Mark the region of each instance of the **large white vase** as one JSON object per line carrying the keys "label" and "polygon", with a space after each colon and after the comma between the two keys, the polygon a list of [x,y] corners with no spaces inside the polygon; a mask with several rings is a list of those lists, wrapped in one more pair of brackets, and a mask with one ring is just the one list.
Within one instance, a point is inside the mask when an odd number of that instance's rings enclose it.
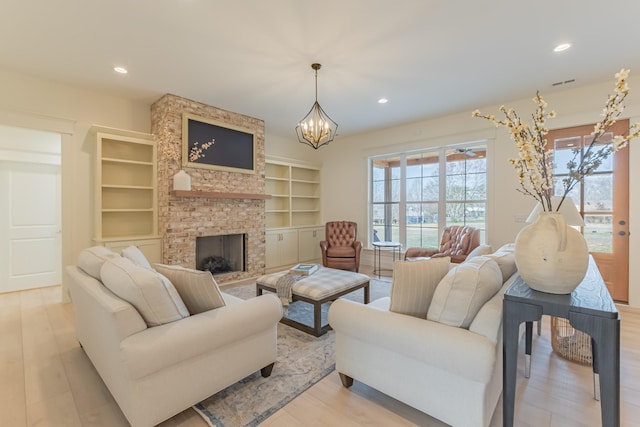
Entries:
{"label": "large white vase", "polygon": [[586,273],[588,266],[588,248],[585,240],[581,233],[567,225],[562,214],[555,212],[542,212],[536,221],[522,229],[515,239],[515,259],[519,274],[526,283],[534,290],[555,294],[569,294],[580,284]]}

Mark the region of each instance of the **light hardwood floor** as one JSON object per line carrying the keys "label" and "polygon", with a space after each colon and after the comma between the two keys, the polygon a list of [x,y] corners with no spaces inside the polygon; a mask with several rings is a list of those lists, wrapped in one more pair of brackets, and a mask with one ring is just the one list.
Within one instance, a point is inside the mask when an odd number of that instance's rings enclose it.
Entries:
{"label": "light hardwood floor", "polygon": [[[61,303],[59,286],[0,295],[0,427],[41,426],[128,426],[127,422],[76,340],[72,305]],[[542,336],[534,336],[532,375],[527,381],[523,376],[522,344],[518,370],[516,416],[516,426],[545,427],[600,426],[600,404],[593,399],[591,368],[566,361],[552,352],[549,337],[549,323],[545,317]],[[313,426],[440,426],[444,424],[356,381],[351,389],[342,388],[337,373],[333,372],[268,419],[262,425],[270,427]],[[640,426],[640,310],[620,306],[621,320],[621,410],[623,426]],[[190,408],[165,422],[161,426],[184,426],[205,427],[206,423]],[[501,404],[499,404],[491,426],[501,426]]]}

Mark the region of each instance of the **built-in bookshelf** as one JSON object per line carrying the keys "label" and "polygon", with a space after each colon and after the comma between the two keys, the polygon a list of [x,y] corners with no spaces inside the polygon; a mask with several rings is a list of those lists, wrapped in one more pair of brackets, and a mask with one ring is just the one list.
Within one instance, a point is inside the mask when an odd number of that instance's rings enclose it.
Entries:
{"label": "built-in bookshelf", "polygon": [[96,143],[96,158],[95,167],[96,173],[94,241],[116,250],[131,245],[136,245],[154,262],[161,262],[161,244],[157,229],[158,218],[157,207],[157,189],[156,144],[151,135],[137,132],[95,126],[91,129],[95,133]]}

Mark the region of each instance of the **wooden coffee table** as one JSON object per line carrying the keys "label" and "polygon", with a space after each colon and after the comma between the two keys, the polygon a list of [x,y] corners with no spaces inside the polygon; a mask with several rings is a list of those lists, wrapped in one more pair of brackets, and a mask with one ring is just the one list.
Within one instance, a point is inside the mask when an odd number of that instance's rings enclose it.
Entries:
{"label": "wooden coffee table", "polygon": [[[321,325],[321,308],[322,304],[333,301],[360,288],[364,288],[364,304],[369,303],[370,292],[369,285],[370,278],[366,275],[358,273],[328,268],[320,267],[320,269],[308,276],[304,276],[296,281],[292,287],[292,300],[305,302],[313,305],[314,309],[313,320],[313,327],[286,317],[281,318],[282,323],[317,337],[322,335],[331,329],[330,324]],[[263,291],[276,292],[276,284],[279,278],[288,273],[287,271],[263,275],[256,280],[256,295],[261,295]]]}

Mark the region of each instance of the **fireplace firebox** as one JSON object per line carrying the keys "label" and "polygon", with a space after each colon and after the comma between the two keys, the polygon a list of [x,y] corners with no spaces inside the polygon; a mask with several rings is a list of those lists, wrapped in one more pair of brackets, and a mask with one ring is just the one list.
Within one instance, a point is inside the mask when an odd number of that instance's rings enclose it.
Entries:
{"label": "fireplace firebox", "polygon": [[224,235],[196,237],[196,268],[205,271],[210,271],[213,275],[232,272],[246,271],[245,252],[245,246],[246,234],[228,234]]}

